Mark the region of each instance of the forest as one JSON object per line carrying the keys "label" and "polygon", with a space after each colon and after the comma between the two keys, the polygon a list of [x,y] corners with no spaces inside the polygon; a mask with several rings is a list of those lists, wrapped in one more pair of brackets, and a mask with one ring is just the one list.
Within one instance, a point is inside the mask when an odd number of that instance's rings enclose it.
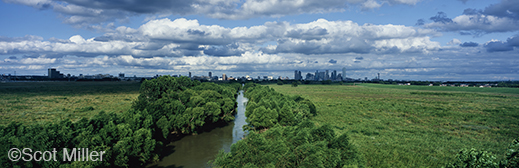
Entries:
{"label": "forest", "polygon": [[224,85],[219,85],[212,83],[204,83],[184,77],[176,78],[167,76],[163,76],[156,79],[144,81],[141,85],[138,98],[133,104],[131,109],[122,113],[112,113],[101,112],[89,118],[83,118],[75,122],[57,119],[43,124],[23,124],[19,122],[12,122],[4,126],[0,126],[0,150],[7,151],[12,148],[30,148],[34,150],[50,150],[56,147],[57,153],[57,158],[62,158],[62,148],[88,148],[92,151],[105,151],[102,162],[65,162],[59,159],[55,162],[19,161],[10,161],[7,155],[0,155],[0,167],[131,167],[141,167],[147,163],[157,161],[161,150],[170,134],[191,134],[196,133],[205,126],[207,127],[218,122],[227,122],[233,120],[236,106],[236,94],[241,85],[237,83]]}

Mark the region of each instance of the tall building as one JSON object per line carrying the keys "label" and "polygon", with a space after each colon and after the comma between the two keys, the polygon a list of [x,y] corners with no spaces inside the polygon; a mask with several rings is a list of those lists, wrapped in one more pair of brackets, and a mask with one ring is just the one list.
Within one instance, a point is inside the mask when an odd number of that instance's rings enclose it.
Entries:
{"label": "tall building", "polygon": [[295,70],[294,77],[295,80],[302,80],[301,71]]}
{"label": "tall building", "polygon": [[331,78],[332,80],[336,80],[337,78],[337,71],[335,70],[333,70]]}
{"label": "tall building", "polygon": [[227,80],[227,77],[225,73],[222,75],[222,80]]}
{"label": "tall building", "polygon": [[193,77],[191,76],[191,72],[189,72],[188,75],[189,78]]}
{"label": "tall building", "polygon": [[314,76],[314,80],[317,80],[315,81],[319,80],[319,72],[317,69]]}
{"label": "tall building", "polygon": [[315,79],[315,75],[311,73],[307,73],[306,76],[306,78],[304,79],[309,80],[314,80]]}
{"label": "tall building", "polygon": [[346,69],[344,66],[342,69],[342,79],[345,80],[346,80]]}
{"label": "tall building", "polygon": [[60,73],[60,71],[58,71],[54,68],[49,68],[48,71],[48,77],[51,79],[58,79],[63,78],[63,74]]}
{"label": "tall building", "polygon": [[329,70],[326,70],[325,73],[324,80],[328,80],[330,76],[329,75]]}
{"label": "tall building", "polygon": [[208,72],[209,79],[210,78],[212,78],[212,72]]}
{"label": "tall building", "polygon": [[319,72],[318,77],[319,75],[318,80],[322,80],[320,81],[325,80],[325,72]]}

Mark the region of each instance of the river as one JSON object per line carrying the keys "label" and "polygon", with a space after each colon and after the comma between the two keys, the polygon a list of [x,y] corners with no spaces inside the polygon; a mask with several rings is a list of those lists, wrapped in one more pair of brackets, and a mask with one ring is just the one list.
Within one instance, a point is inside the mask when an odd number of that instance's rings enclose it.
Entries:
{"label": "river", "polygon": [[229,152],[231,145],[244,137],[245,133],[242,127],[247,124],[245,120],[245,106],[248,99],[243,96],[243,90],[240,90],[237,99],[237,112],[235,120],[227,125],[222,127],[218,127],[208,132],[204,132],[197,135],[189,135],[171,143],[166,146],[167,150],[163,159],[157,163],[150,165],[146,167],[155,167],[160,168],[164,167],[171,168],[193,168],[210,167],[207,163],[208,161],[213,160],[218,151],[223,149],[224,151]]}

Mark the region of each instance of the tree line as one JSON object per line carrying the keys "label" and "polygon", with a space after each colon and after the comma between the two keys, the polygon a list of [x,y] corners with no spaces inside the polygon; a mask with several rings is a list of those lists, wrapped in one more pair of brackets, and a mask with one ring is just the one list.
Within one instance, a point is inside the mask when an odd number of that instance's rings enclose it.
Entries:
{"label": "tree line", "polygon": [[[89,119],[83,118],[76,122],[68,120],[59,120],[42,124],[24,124],[13,122],[5,126],[0,126],[0,151],[8,151],[12,148],[39,150],[43,151],[57,149],[57,161],[46,162],[42,161],[10,161],[7,155],[0,155],[0,167],[127,167],[131,166],[140,167],[150,162],[158,161],[160,151],[170,134],[184,134],[197,133],[202,127],[221,122],[227,122],[233,120],[236,107],[236,97],[241,84],[235,83],[225,85],[219,85],[212,83],[203,83],[184,77],[175,78],[167,76],[163,76],[156,79],[144,81],[141,85],[139,97],[133,104],[131,109],[122,113],[110,113],[100,112]],[[82,161],[69,162],[61,160],[63,148],[87,148],[91,151],[105,151],[102,161]]]}

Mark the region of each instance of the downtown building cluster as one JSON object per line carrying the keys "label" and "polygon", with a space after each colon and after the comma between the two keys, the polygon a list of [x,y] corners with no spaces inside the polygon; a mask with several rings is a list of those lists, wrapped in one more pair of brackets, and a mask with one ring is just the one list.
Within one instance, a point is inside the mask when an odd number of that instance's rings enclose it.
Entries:
{"label": "downtown building cluster", "polygon": [[319,81],[331,80],[334,81],[343,81],[350,80],[350,78],[347,78],[345,74],[346,74],[346,68],[342,68],[342,73],[339,73],[335,70],[331,71],[331,74],[329,70],[322,71],[316,70],[315,73],[307,73],[303,79],[302,73],[301,71],[295,70],[294,73],[294,79],[297,80]]}

